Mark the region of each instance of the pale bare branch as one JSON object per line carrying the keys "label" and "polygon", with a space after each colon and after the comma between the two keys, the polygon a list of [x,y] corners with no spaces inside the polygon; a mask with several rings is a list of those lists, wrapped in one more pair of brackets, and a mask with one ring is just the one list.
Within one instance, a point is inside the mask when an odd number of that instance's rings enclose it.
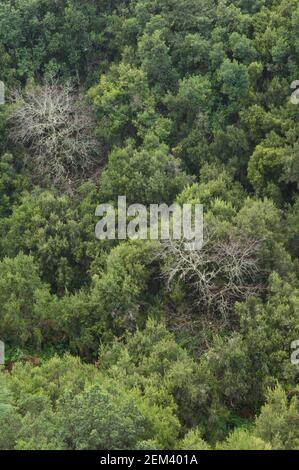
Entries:
{"label": "pale bare branch", "polygon": [[166,280],[169,290],[174,282],[180,281],[184,283],[201,310],[219,312],[223,315],[227,315],[232,309],[236,301],[245,299],[249,296],[260,292],[261,286],[257,281],[257,275],[260,270],[258,253],[261,242],[245,236],[232,235],[225,238],[218,237],[214,231],[205,228],[205,240],[201,250],[185,251],[185,240],[177,241],[169,240],[162,243],[161,255],[164,261],[163,268],[163,275]]}
{"label": "pale bare branch", "polygon": [[99,157],[99,144],[94,135],[95,120],[91,110],[80,96],[76,94],[70,85],[61,85],[57,83],[46,83],[25,90],[24,92],[14,91],[12,100],[14,105],[11,120],[10,139],[17,144],[23,144],[28,150],[28,155],[25,162],[32,173],[33,179],[37,179],[41,182],[46,180],[57,186],[66,181],[72,182],[92,172]]}

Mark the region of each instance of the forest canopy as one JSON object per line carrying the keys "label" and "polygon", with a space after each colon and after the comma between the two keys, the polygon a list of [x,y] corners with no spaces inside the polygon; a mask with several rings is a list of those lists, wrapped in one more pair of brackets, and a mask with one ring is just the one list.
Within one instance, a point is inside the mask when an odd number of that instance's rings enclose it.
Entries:
{"label": "forest canopy", "polygon": [[[299,79],[299,0],[0,0],[0,79],[5,85],[5,102],[0,107],[0,338],[5,344],[5,363],[0,370],[0,449],[23,450],[163,450],[299,450],[299,370],[291,345],[299,339],[299,108],[296,83]],[[139,240],[96,240],[96,207],[101,203],[117,204],[117,197],[125,195],[129,203],[152,204],[204,204],[205,244],[201,251],[184,253],[179,245]]]}

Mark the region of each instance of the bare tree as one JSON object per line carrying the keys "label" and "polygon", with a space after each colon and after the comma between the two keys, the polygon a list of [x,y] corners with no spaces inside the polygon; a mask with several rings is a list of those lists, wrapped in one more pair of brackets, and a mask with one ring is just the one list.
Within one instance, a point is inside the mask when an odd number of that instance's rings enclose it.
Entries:
{"label": "bare tree", "polygon": [[61,85],[54,82],[28,88],[23,92],[17,91],[13,92],[13,112],[12,112],[10,137],[14,143],[24,145],[28,150],[28,155],[25,163],[39,181],[49,181],[57,186],[67,182],[71,183],[85,175],[90,173],[94,168],[100,145],[94,135],[95,119],[90,109],[81,97],[75,93],[71,85]]}
{"label": "bare tree", "polygon": [[164,260],[163,275],[166,279],[169,289],[174,282],[183,281],[193,296],[197,305],[208,313],[216,311],[225,316],[232,310],[234,303],[238,300],[243,300],[249,296],[258,293],[262,287],[256,282],[257,274],[260,270],[258,253],[261,242],[245,236],[231,235],[224,239],[217,236],[213,230],[206,228],[204,245],[201,250],[185,251],[185,240],[177,241],[169,240],[162,243],[161,255]]}

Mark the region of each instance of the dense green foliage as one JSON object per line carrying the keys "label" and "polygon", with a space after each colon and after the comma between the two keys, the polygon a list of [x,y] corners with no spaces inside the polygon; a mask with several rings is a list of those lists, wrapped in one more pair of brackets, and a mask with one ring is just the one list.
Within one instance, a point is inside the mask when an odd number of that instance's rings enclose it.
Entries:
{"label": "dense green foliage", "polygon": [[[57,0],[0,0],[0,79],[6,83],[7,103],[0,108],[0,337],[6,344],[6,363],[0,374],[0,449],[184,449],[251,450],[299,449],[299,368],[291,362],[291,343],[299,339],[299,106],[291,103],[291,83],[299,79],[299,0]],[[99,203],[116,203],[120,195],[126,195],[128,203],[203,203],[208,239],[199,265],[190,259],[191,268],[186,274],[171,251],[162,250],[159,241],[98,241],[95,236],[95,209]],[[22,94],[29,92],[33,104],[49,82],[74,91],[83,130],[88,108],[94,121],[92,171],[74,172],[71,147],[74,130],[45,109],[44,135],[36,123],[34,138],[18,140],[17,126],[31,126],[27,108],[22,109]],[[53,145],[65,173],[63,185],[38,168],[42,140]],[[206,285],[198,281],[204,276],[210,280]],[[64,114],[73,117],[73,108]]]}

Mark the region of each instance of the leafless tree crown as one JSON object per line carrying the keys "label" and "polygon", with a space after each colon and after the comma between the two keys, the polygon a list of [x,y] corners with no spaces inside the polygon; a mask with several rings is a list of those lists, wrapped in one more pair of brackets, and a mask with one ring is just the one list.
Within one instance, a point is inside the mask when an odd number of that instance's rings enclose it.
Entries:
{"label": "leafless tree crown", "polygon": [[92,171],[99,151],[99,144],[94,136],[95,122],[92,112],[82,98],[76,94],[70,85],[61,85],[57,83],[47,83],[29,88],[23,92],[15,91],[13,95],[13,108],[10,137],[14,143],[23,144],[28,150],[28,155],[26,163],[36,177],[42,180],[46,179],[58,186],[63,181],[73,181],[83,175]]}
{"label": "leafless tree crown", "polygon": [[201,250],[186,251],[184,247],[184,241],[177,242],[169,240],[162,243],[162,256],[164,260],[163,275],[166,279],[169,289],[174,282],[183,281],[194,297],[197,304],[201,309],[209,312],[214,311],[226,315],[231,311],[236,301],[242,300],[261,291],[261,286],[256,281],[257,275],[260,270],[258,253],[261,242],[245,236],[238,237],[233,235],[223,239],[219,238],[213,231],[206,229],[204,245]]}

